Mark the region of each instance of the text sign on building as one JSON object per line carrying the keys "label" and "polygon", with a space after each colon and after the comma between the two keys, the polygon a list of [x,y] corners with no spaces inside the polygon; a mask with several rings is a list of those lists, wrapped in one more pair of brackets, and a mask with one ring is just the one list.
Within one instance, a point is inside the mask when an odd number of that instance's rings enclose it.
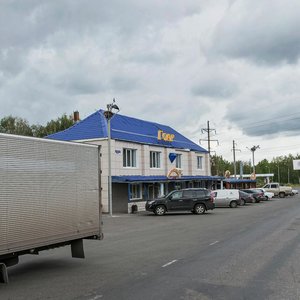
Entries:
{"label": "text sign on building", "polygon": [[300,160],[293,160],[293,166],[294,170],[300,170]]}
{"label": "text sign on building", "polygon": [[158,140],[162,140],[172,142],[174,140],[175,136],[174,134],[166,133],[161,130],[158,130]]}

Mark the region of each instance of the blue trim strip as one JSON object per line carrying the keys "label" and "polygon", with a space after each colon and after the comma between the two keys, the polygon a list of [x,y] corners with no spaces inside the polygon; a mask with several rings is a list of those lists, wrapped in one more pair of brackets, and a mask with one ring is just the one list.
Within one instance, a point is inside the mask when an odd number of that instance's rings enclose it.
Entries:
{"label": "blue trim strip", "polygon": [[166,176],[112,176],[112,182],[124,183],[127,182],[160,182],[158,181],[169,182],[182,181],[197,180],[218,181],[220,181],[224,179],[224,177],[216,176],[182,176],[181,178],[175,179],[171,179]]}
{"label": "blue trim strip", "polygon": [[255,183],[256,181],[257,180],[245,179],[225,179],[224,182],[227,183]]}

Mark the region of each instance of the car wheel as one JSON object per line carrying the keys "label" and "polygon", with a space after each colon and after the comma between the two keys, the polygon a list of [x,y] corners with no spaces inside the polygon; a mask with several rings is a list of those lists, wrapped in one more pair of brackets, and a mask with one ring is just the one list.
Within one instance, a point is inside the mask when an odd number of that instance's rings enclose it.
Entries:
{"label": "car wheel", "polygon": [[255,198],[252,198],[252,203],[255,203],[256,202]]}
{"label": "car wheel", "polygon": [[240,206],[245,206],[245,204],[246,204],[244,199],[241,199],[240,202]]}
{"label": "car wheel", "polygon": [[279,195],[280,198],[284,198],[285,197],[285,193],[284,192],[280,192]]}
{"label": "car wheel", "polygon": [[236,201],[231,201],[230,204],[231,209],[232,208],[236,208],[238,205]]}
{"label": "car wheel", "polygon": [[166,210],[166,208],[162,205],[160,205],[156,207],[154,211],[155,215],[161,216],[165,214]]}
{"label": "car wheel", "polygon": [[204,214],[206,210],[205,206],[202,204],[196,204],[194,208],[194,213],[197,214]]}

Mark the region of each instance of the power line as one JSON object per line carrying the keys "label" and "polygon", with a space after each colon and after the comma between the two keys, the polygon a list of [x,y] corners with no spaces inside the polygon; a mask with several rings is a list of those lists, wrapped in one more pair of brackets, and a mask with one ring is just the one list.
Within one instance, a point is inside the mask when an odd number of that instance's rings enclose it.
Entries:
{"label": "power line", "polygon": [[[291,113],[287,115],[282,115],[259,121],[257,121],[249,123],[245,123],[242,125],[247,127],[242,127],[247,129],[250,128],[255,127],[259,127],[264,124],[260,124],[259,126],[259,123],[267,123],[263,125],[271,124],[275,123],[274,119],[276,118],[277,121],[283,121],[298,120],[300,117],[300,112],[295,112],[297,113]],[[219,133],[225,133],[225,131],[219,131]],[[293,116],[297,116],[295,115],[299,115],[299,117],[291,117]],[[269,122],[270,121],[272,122]]]}

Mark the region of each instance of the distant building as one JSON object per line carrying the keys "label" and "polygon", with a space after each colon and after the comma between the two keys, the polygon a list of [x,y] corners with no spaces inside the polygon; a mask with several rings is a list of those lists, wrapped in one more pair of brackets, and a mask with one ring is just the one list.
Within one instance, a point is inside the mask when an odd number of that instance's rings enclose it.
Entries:
{"label": "distant building", "polygon": [[[177,188],[196,187],[210,188],[220,186],[222,177],[211,176],[211,172],[208,151],[193,142],[168,126],[121,115],[116,113],[111,120],[111,163],[112,185],[112,209],[113,213],[122,212],[130,212],[133,204],[137,205],[139,210],[143,210],[146,200],[161,196]],[[66,130],[51,135],[46,138],[68,141],[73,141],[100,145],[102,154],[101,161],[101,195],[104,212],[109,212],[108,193],[108,137],[107,122],[103,110],[99,110]]]}

